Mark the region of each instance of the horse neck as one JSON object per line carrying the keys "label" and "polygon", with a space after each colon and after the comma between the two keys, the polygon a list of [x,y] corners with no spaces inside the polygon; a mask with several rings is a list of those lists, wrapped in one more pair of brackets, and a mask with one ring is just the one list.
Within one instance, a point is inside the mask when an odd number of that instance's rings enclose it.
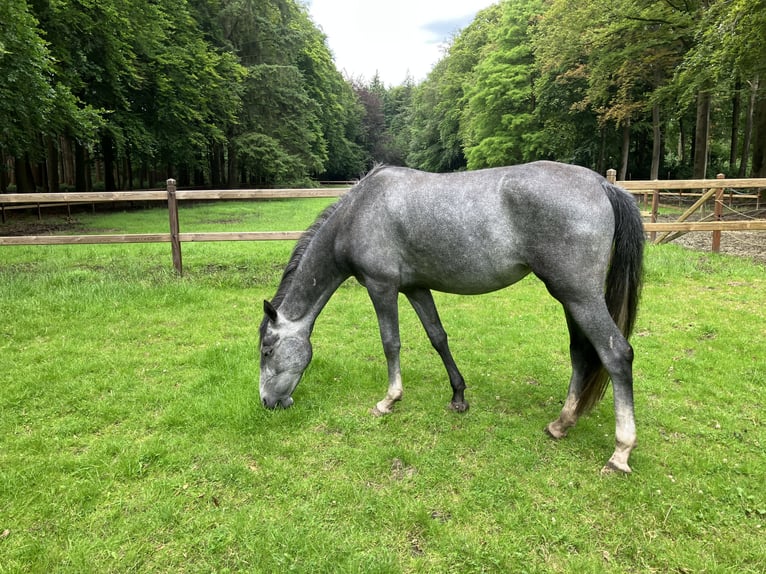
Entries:
{"label": "horse neck", "polygon": [[334,256],[332,233],[323,226],[307,248],[291,279],[291,283],[278,310],[289,320],[300,323],[310,333],[313,329],[314,322],[330,298],[349,275],[340,271]]}

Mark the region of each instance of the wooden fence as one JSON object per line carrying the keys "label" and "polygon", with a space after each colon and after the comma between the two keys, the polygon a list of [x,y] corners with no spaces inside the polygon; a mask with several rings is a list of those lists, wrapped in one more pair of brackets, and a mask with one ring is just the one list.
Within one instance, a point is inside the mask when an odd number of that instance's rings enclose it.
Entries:
{"label": "wooden fence", "polygon": [[[301,236],[301,231],[222,232],[184,233],[180,231],[177,202],[185,200],[221,200],[309,198],[336,198],[347,192],[350,188],[243,190],[177,190],[175,180],[169,178],[166,190],[89,193],[45,193],[0,195],[0,206],[15,205],[63,204],[113,202],[158,201],[168,202],[169,233],[144,234],[0,236],[0,245],[124,244],[129,243],[170,243],[174,268],[180,274],[183,268],[181,246],[183,242],[295,240]],[[647,232],[655,234],[662,231],[664,240],[672,233],[683,233],[693,231],[711,231],[717,233],[720,242],[720,232],[746,230],[766,231],[766,220],[754,219],[743,221],[722,221],[719,214],[716,221],[686,222],[687,214],[674,222],[656,222],[656,215],[660,194],[665,190],[705,190],[694,206],[699,206],[715,195],[717,204],[722,204],[724,189],[721,179],[694,180],[622,181],[616,184],[635,194],[653,195],[652,218],[644,224]],[[725,189],[751,189],[766,188],[766,179],[725,179]],[[607,178],[614,182],[614,170],[610,170]],[[713,249],[717,248],[714,234]]]}
{"label": "wooden fence", "polygon": [[[756,211],[760,206],[760,193],[733,195],[733,189],[751,189],[760,190],[766,188],[766,178],[734,179],[726,179],[724,174],[720,174],[714,179],[688,180],[616,181],[616,170],[608,170],[607,179],[636,195],[652,195],[651,210],[648,215],[651,219],[643,224],[653,242],[658,243],[670,241],[684,233],[695,231],[713,231],[711,251],[719,252],[721,231],[766,231],[766,219],[751,219],[732,221],[723,221],[723,211],[725,190],[729,189],[729,202],[735,197],[742,199],[753,199],[756,204]],[[698,197],[697,201],[674,222],[657,222],[660,197],[669,190],[675,190],[688,196]],[[713,197],[715,197],[713,221],[704,221],[686,222],[687,219]]]}
{"label": "wooden fence", "polygon": [[0,195],[0,205],[24,205],[34,207],[39,204],[57,204],[62,205],[80,203],[167,201],[169,220],[169,233],[139,234],[4,236],[0,236],[0,245],[52,245],[97,244],[158,243],[170,243],[174,268],[180,275],[183,269],[181,243],[186,242],[289,240],[297,240],[302,231],[220,232],[184,233],[180,231],[178,212],[178,202],[184,200],[231,200],[313,198],[336,198],[347,192],[350,187],[328,188],[250,190],[235,189],[231,190],[176,190],[176,180],[168,179],[166,190],[151,191],[43,193],[11,194]]}

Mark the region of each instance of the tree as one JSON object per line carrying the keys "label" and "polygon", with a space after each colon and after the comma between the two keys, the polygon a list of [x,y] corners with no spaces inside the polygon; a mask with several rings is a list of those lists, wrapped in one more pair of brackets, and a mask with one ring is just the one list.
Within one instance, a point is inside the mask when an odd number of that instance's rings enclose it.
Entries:
{"label": "tree", "polygon": [[[10,79],[1,86],[0,154],[17,159],[12,175],[23,189],[47,186],[55,192],[60,174],[82,191],[91,189],[92,175],[108,190],[152,183],[173,175],[181,185],[209,183],[236,185],[243,181],[270,184],[305,183],[307,178],[326,173],[338,177],[360,174],[365,158],[360,144],[362,108],[349,84],[334,67],[325,38],[308,17],[306,7],[293,0],[81,0],[74,2],[9,0],[0,7],[0,69]],[[2,189],[8,181],[3,172]]]}
{"label": "tree", "polygon": [[501,6],[497,4],[479,12],[473,22],[453,39],[443,59],[439,61],[423,83],[416,88],[412,99],[410,152],[407,159],[410,165],[431,171],[441,172],[458,170],[467,167],[461,130],[467,104],[467,93],[472,85],[475,69],[480,61],[494,29],[499,25],[502,13]]}
{"label": "tree", "polygon": [[[50,142],[52,137],[67,128],[83,135],[91,133],[98,124],[99,116],[92,108],[82,105],[66,84],[59,82],[56,75],[55,60],[42,36],[37,19],[29,12],[26,1],[21,0],[10,0],[0,5],[0,21],[4,22],[0,30],[0,77],[4,78],[0,86],[0,153],[4,159],[6,155],[16,157],[16,177],[19,191],[34,191],[36,186],[43,186],[45,177],[49,177],[47,170],[34,179],[31,162],[45,156],[46,150],[45,140]],[[3,192],[7,187],[7,177],[3,160],[0,181]]]}
{"label": "tree", "polygon": [[350,89],[334,66],[324,37],[311,22],[304,7],[291,0],[225,0],[205,2],[199,0],[195,9],[207,19],[203,27],[219,46],[234,53],[247,71],[241,94],[242,110],[237,122],[227,133],[230,179],[262,184],[305,183],[308,178],[332,171],[334,176],[358,175],[362,159],[358,139],[360,109]]}
{"label": "tree", "polygon": [[543,9],[539,0],[525,0],[525,2],[506,2],[501,5],[501,19],[490,35],[486,53],[476,67],[471,86],[467,92],[467,108],[462,130],[468,169],[519,163],[531,159],[537,153],[535,137],[539,131],[534,84],[537,74],[531,42],[535,21]]}
{"label": "tree", "polygon": [[622,133],[622,157],[620,163],[620,178],[627,177],[630,163],[630,151],[633,146],[632,133],[637,128],[648,131],[644,126],[651,126],[651,167],[647,176],[657,177],[663,160],[662,134],[664,122],[663,111],[674,98],[667,88],[687,48],[692,20],[689,14],[676,8],[664,0],[619,0],[608,5],[590,0],[571,4],[562,0],[555,0],[539,25],[540,34],[536,39],[536,55],[545,75],[555,74],[555,79],[547,81],[547,86],[570,85],[582,98],[569,109],[579,112],[588,110],[596,115],[601,130],[611,125]]}
{"label": "tree", "polygon": [[[699,90],[706,88],[710,91],[712,86],[726,94],[735,96],[731,99],[733,108],[738,105],[739,86],[746,85],[747,105],[744,119],[740,121],[739,114],[732,113],[732,135],[730,147],[730,159],[738,146],[739,121],[743,122],[743,142],[739,173],[744,176],[749,158],[752,163],[752,174],[756,177],[766,176],[766,96],[760,80],[766,76],[766,61],[763,57],[763,47],[766,43],[766,0],[713,0],[703,14],[695,38],[695,43],[678,74],[679,83]],[[752,150],[752,157],[747,157]]]}
{"label": "tree", "polygon": [[361,175],[365,170],[365,153],[361,145],[361,128],[363,109],[351,86],[336,69],[327,45],[325,36],[311,24],[306,13],[301,12],[302,24],[301,29],[304,35],[303,46],[298,56],[297,65],[306,82],[308,96],[318,105],[319,120],[324,140],[327,146],[327,158],[323,170],[319,173],[323,178],[333,180],[343,180]]}

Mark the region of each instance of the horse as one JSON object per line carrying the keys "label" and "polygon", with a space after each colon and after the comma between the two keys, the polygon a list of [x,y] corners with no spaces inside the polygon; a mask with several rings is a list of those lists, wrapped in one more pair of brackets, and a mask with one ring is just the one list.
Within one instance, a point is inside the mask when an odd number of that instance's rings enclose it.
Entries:
{"label": "horse", "polygon": [[460,413],[468,410],[465,381],[453,358],[430,290],[464,295],[489,293],[507,287],[533,272],[563,307],[570,338],[571,379],[560,415],[544,429],[553,439],[560,439],[603,397],[610,378],[613,383],[616,449],[602,470],[630,473],[629,456],[636,444],[632,373],[633,349],[628,341],[634,325],[640,297],[645,236],[640,212],[632,196],[589,169],[556,162],[542,161],[520,165],[452,173],[435,174],[401,167],[376,166],[333,205],[324,210],[296,244],[273,299],[263,303],[264,315],[260,327],[260,399],[265,408],[291,407],[295,390],[312,357],[311,335],[317,317],[338,287],[352,275],[366,288],[376,313],[388,372],[388,388],[385,397],[374,406],[374,415],[388,414],[403,395],[397,294],[403,293],[410,302],[447,371],[452,390],[451,409]]}

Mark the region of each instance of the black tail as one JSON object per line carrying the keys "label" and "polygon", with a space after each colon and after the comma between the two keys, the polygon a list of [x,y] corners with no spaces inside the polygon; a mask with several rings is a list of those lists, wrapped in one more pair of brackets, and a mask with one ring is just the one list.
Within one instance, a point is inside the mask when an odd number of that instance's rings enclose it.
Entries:
{"label": "black tail", "polygon": [[[619,188],[605,182],[603,187],[613,207],[615,222],[612,257],[605,284],[605,299],[610,314],[627,340],[633,332],[641,292],[643,271],[643,254],[645,238],[640,211],[633,197]],[[586,375],[582,392],[576,409],[578,415],[588,411],[603,398],[610,377],[593,350],[592,367]]]}

